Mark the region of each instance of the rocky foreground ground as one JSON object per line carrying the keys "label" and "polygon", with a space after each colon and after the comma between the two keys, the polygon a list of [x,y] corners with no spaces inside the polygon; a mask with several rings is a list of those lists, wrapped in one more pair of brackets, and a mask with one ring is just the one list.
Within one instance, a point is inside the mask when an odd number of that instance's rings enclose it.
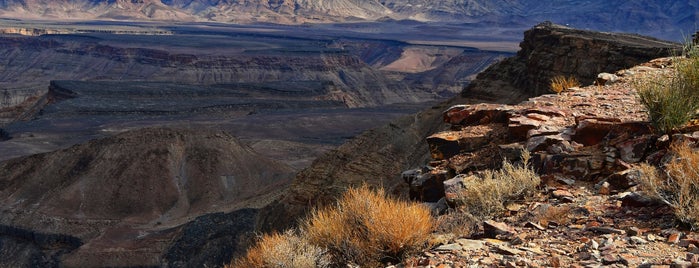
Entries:
{"label": "rocky foreground ground", "polygon": [[636,165],[642,162],[657,163],[667,151],[667,141],[680,139],[696,141],[699,136],[691,127],[669,137],[654,134],[648,122],[648,117],[635,92],[635,81],[643,77],[666,74],[672,63],[671,58],[661,58],[612,74],[601,75],[596,85],[572,88],[559,94],[548,94],[533,98],[517,105],[482,104],[454,106],[444,113],[444,121],[451,124],[451,129],[427,137],[433,159],[427,167],[403,174],[411,186],[411,196],[429,202],[439,210],[441,205],[453,203],[462,181],[482,169],[494,167],[503,156],[517,156],[515,152],[524,148],[532,152],[532,167],[541,174],[542,183],[535,197],[510,203],[504,215],[480,222],[474,231],[467,234],[452,232],[437,234],[433,240],[435,246],[393,267],[696,267],[699,263],[699,234],[676,223],[670,208],[645,196],[638,187]]}

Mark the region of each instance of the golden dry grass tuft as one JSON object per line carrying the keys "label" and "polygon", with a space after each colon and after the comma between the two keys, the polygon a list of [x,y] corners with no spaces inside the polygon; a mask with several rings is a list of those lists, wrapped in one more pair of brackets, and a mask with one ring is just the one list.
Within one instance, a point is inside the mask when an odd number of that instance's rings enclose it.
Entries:
{"label": "golden dry grass tuft", "polygon": [[434,221],[428,208],[421,204],[388,198],[383,189],[371,190],[367,185],[349,189],[339,200],[336,206],[315,210],[302,226],[311,242],[317,245],[322,245],[328,249],[339,263],[351,263],[366,267],[373,267],[388,261],[396,263],[404,258],[407,254],[422,249],[434,227]]}
{"label": "golden dry grass tuft", "polygon": [[540,177],[527,165],[531,155],[524,149],[522,155],[523,163],[520,167],[504,160],[502,169],[493,171],[489,170],[483,173],[483,180],[476,180],[464,181],[464,189],[461,193],[459,198],[460,206],[467,212],[480,219],[486,219],[505,211],[505,203],[512,202],[532,195],[536,192],[536,188],[540,183]]}
{"label": "golden dry grass tuft", "polygon": [[550,86],[550,90],[558,94],[570,88],[577,87],[581,86],[580,85],[579,81],[574,76],[570,76],[556,75],[558,76],[554,76],[551,80]]}
{"label": "golden dry grass tuft", "polygon": [[671,151],[673,157],[664,167],[664,172],[660,172],[655,167],[645,164],[640,167],[642,175],[639,182],[642,189],[647,193],[672,207],[675,215],[679,221],[690,225],[695,231],[699,226],[699,151],[685,143],[671,145]]}
{"label": "golden dry grass tuft", "polygon": [[311,244],[301,235],[299,235],[292,231],[288,231],[282,234],[277,233],[267,234],[261,237],[254,246],[249,249],[245,256],[232,262],[225,268],[247,268],[254,267],[277,268],[296,268],[319,267],[329,267],[330,263],[330,259],[326,254],[326,250]]}

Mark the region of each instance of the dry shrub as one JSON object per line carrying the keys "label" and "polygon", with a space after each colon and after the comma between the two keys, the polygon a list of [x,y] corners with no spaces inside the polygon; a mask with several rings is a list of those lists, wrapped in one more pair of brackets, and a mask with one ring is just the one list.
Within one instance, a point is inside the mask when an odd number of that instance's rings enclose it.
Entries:
{"label": "dry shrub", "polygon": [[382,188],[374,192],[365,185],[360,187],[348,189],[339,200],[337,205],[314,211],[309,218],[303,223],[303,227],[312,243],[326,247],[335,257],[338,262],[358,264],[363,267],[373,267],[387,261],[396,262],[402,260],[407,254],[418,250],[424,247],[429,235],[435,226],[429,210],[425,205],[388,198]]}
{"label": "dry shrub", "polygon": [[536,191],[536,187],[540,184],[540,178],[528,165],[530,155],[528,151],[523,150],[522,157],[524,163],[520,166],[516,166],[504,160],[502,169],[494,171],[490,170],[485,171],[482,176],[483,180],[472,180],[464,181],[464,189],[461,193],[459,198],[460,206],[467,212],[480,219],[487,219],[505,211],[505,203],[517,200],[533,195]]}
{"label": "dry shrub", "polygon": [[667,204],[673,208],[675,216],[682,222],[688,224],[695,230],[699,225],[699,151],[684,143],[671,145],[671,151],[673,157],[664,167],[663,175],[655,167],[645,164],[641,165],[641,174],[639,183],[641,187],[645,192]]}
{"label": "dry shrub", "polygon": [[565,90],[573,87],[577,87],[581,85],[580,84],[578,80],[574,77],[573,76],[569,76],[557,75],[551,79],[550,88],[552,91],[556,93],[560,93]]}
{"label": "dry shrub", "polygon": [[267,234],[261,237],[254,246],[250,248],[244,257],[236,260],[225,268],[247,268],[251,267],[288,268],[327,267],[331,264],[329,258],[326,254],[326,250],[311,244],[302,236],[298,235],[292,231],[288,231],[282,234],[277,233]]}

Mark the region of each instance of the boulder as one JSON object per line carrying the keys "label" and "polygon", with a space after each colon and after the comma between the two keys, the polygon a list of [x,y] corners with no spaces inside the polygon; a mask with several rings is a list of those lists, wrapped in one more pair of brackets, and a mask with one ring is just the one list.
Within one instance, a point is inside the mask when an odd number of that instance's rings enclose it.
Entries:
{"label": "boulder", "polygon": [[509,105],[481,103],[482,104],[468,105],[455,105],[446,110],[443,114],[443,118],[444,122],[454,125],[471,125],[478,124],[501,123],[505,123],[507,120],[507,111],[512,110]]}
{"label": "boulder", "polygon": [[650,125],[646,122],[623,122],[619,119],[615,118],[593,117],[578,117],[576,120],[576,124],[575,133],[572,138],[573,140],[586,146],[590,146],[599,144],[605,140],[610,140],[622,135],[628,135],[632,137],[649,134],[652,132]]}
{"label": "boulder", "polygon": [[412,200],[418,200],[424,202],[439,202],[440,199],[444,197],[444,186],[443,182],[449,177],[447,170],[437,169],[430,169],[424,168],[422,169],[416,169],[403,172],[402,176],[405,182],[409,184],[409,195]]}
{"label": "boulder", "polygon": [[652,143],[652,135],[644,135],[639,137],[633,138],[619,143],[615,146],[618,150],[621,159],[628,163],[635,163],[639,162],[645,158],[646,152],[648,148]]}

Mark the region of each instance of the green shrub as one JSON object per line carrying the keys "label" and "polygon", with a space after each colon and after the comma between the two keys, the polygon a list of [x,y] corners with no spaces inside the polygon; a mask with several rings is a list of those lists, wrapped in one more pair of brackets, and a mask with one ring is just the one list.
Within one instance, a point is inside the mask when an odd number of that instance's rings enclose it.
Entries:
{"label": "green shrub", "polygon": [[689,51],[686,51],[687,58],[676,58],[674,62],[674,69],[669,76],[658,75],[651,77],[647,77],[636,82],[636,86],[638,94],[642,103],[647,109],[650,121],[657,131],[661,133],[668,133],[678,129],[694,117],[699,106],[699,55],[695,46],[689,46]]}

